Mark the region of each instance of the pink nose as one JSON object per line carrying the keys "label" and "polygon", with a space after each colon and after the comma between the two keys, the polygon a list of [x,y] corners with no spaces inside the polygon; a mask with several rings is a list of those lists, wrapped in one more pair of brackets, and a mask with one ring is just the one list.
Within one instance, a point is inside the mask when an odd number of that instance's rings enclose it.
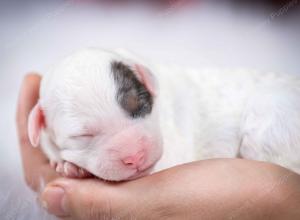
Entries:
{"label": "pink nose", "polygon": [[135,155],[126,157],[122,159],[123,164],[130,167],[137,168],[143,164],[145,160],[145,152],[143,151],[141,151],[136,154]]}

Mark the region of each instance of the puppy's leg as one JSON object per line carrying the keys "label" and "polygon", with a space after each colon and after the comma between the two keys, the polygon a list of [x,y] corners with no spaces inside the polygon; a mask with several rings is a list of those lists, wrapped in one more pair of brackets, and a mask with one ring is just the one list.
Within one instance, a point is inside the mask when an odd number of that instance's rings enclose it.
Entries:
{"label": "puppy's leg", "polygon": [[74,178],[85,178],[93,176],[89,172],[84,169],[79,167],[74,164],[73,163],[62,160],[58,146],[57,147],[53,141],[52,142],[49,136],[46,132],[42,132],[42,141],[41,146],[43,149],[43,151],[47,156],[49,158],[51,167],[55,169],[57,173],[65,177]]}
{"label": "puppy's leg", "polygon": [[60,162],[56,163],[56,167],[55,168],[56,172],[57,172],[61,175],[65,177],[72,178],[85,178],[93,176],[89,172],[84,169],[79,167],[72,163],[71,162],[63,161],[64,162]]}

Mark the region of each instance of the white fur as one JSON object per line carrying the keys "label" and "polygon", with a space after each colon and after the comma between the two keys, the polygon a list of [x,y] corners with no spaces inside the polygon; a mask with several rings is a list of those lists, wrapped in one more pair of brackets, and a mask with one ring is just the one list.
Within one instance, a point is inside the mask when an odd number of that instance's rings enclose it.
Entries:
{"label": "white fur", "polygon": [[[183,68],[152,64],[147,64],[124,50],[113,52],[89,48],[78,52],[68,57],[43,80],[40,102],[46,114],[48,130],[43,131],[42,138],[43,149],[51,160],[68,160],[103,178],[114,180],[126,179],[131,176],[130,172],[112,161],[119,160],[118,156],[111,157],[107,152],[114,145],[127,145],[113,149],[125,152],[129,145],[138,146],[134,139],[138,139],[145,134],[153,145],[148,152],[149,166],[159,159],[161,152],[160,145],[162,136],[164,152],[156,167],[156,171],[182,163],[209,158],[228,158],[239,157],[272,162],[279,164],[299,172],[300,168],[300,108],[299,100],[300,94],[300,83],[299,78],[288,75],[271,73],[262,73],[245,70],[225,70],[211,69],[201,70],[190,68]],[[158,83],[159,90],[152,114],[144,119],[134,120],[127,117],[115,101],[116,88],[110,74],[109,63],[115,59],[130,63],[137,63],[147,65]],[[92,143],[86,139],[75,140],[69,138],[70,134],[82,133],[85,124],[89,124],[92,130],[97,133],[97,137],[107,134],[105,141],[97,140]],[[121,134],[123,131],[126,135],[120,135],[116,138],[115,134]]]}
{"label": "white fur", "polygon": [[[227,70],[211,69],[201,70],[159,66],[155,72],[159,80],[161,89],[160,106],[162,132],[163,130],[165,153],[161,162],[172,165],[188,161],[211,158],[231,158],[236,157],[273,162],[291,169],[300,173],[300,106],[299,102],[300,92],[300,81],[299,77],[282,74],[268,73],[262,73],[246,70]],[[179,155],[187,155],[185,158]]]}
{"label": "white fur", "polygon": [[[142,171],[152,166],[161,157],[162,145],[162,140],[159,126],[157,108],[155,105],[150,115],[144,118],[133,119],[129,117],[116,101],[116,97],[117,89],[111,73],[111,61],[121,61],[134,68],[134,62],[115,53],[103,50],[93,48],[89,48],[75,53],[66,58],[56,67],[42,80],[40,98],[39,102],[44,113],[46,121],[46,128],[42,130],[41,144],[44,151],[48,156],[51,161],[58,162],[63,160],[71,162],[86,169],[95,175],[104,179],[111,180],[122,180],[130,178],[139,174],[136,169],[123,165],[121,159],[135,154],[144,150],[146,151],[146,161],[140,169]],[[94,138],[86,137],[76,137],[85,134],[93,134]]]}

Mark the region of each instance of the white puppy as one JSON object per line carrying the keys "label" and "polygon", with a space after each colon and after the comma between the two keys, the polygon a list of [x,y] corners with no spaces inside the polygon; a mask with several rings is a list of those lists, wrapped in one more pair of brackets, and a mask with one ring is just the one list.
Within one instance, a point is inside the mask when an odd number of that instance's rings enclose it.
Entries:
{"label": "white puppy", "polygon": [[268,73],[263,74],[247,71],[233,71],[182,69],[175,67],[166,67],[158,65],[148,65],[123,52],[113,52],[92,48],[75,53],[64,60],[50,73],[45,76],[42,81],[39,101],[30,114],[29,123],[29,137],[35,147],[41,142],[42,149],[59,172],[72,177],[85,176],[81,168],[103,179],[116,181],[132,179],[149,173],[154,166],[157,170],[183,163],[201,159],[221,157],[237,157],[274,162],[300,172],[300,78],[287,75]]}

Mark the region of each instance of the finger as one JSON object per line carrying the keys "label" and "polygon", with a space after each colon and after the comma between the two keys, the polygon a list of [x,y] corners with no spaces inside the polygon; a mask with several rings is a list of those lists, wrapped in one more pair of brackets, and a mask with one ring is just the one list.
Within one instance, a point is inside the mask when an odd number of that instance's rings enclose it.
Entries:
{"label": "finger", "polygon": [[42,204],[50,213],[62,218],[71,219],[83,219],[87,220],[91,219],[95,220],[100,219],[111,219],[112,212],[115,217],[117,212],[113,209],[116,209],[121,194],[118,187],[114,187],[113,184],[102,182],[96,179],[77,180],[64,178],[50,184],[46,187],[41,196]]}
{"label": "finger", "polygon": [[28,116],[30,112],[34,106],[37,102],[39,97],[39,89],[40,85],[41,77],[37,74],[32,73],[25,76],[24,80],[23,80],[19,96],[17,108],[17,113],[16,117],[19,136],[20,142],[24,145],[29,145],[29,142],[27,130],[27,126]]}
{"label": "finger", "polygon": [[23,166],[25,177],[27,183],[34,191],[38,191],[42,185],[47,183],[57,177],[57,175],[50,166],[47,157],[43,153],[40,148],[33,148],[29,141],[27,127],[28,116],[31,110],[38,100],[39,96],[39,89],[40,85],[41,77],[37,74],[32,73],[25,76],[24,80],[23,80],[19,96],[16,119],[20,148],[22,158]]}
{"label": "finger", "polygon": [[[252,161],[232,159],[218,159],[214,160],[200,161],[171,168],[140,179],[114,185],[95,180],[75,180],[61,179],[48,185],[42,195],[43,204],[49,212],[65,219],[142,219],[173,219],[224,219],[224,216],[229,218],[262,219],[269,215],[271,219],[299,219],[299,213],[297,208],[287,208],[293,203],[292,207],[299,203],[298,188],[300,181],[300,176],[281,167],[266,163]],[[285,203],[284,212],[281,205]],[[290,217],[282,217],[288,213]],[[241,204],[245,206],[242,210]],[[276,211],[271,213],[272,209]]]}

